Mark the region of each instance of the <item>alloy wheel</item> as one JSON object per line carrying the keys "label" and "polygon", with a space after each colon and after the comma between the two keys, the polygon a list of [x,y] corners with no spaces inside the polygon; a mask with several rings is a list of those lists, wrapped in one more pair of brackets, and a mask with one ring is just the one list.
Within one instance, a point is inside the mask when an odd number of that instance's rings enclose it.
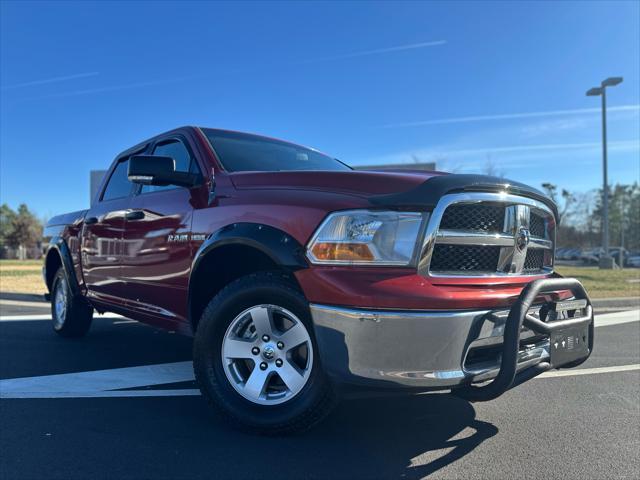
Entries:
{"label": "alloy wheel", "polygon": [[56,314],[53,320],[56,328],[60,328],[65,322],[67,310],[68,293],[66,281],[62,280],[58,282],[56,290],[54,299],[55,311]]}
{"label": "alloy wheel", "polygon": [[264,405],[274,405],[288,401],[300,392],[308,381],[313,365],[313,348],[310,335],[302,321],[290,311],[275,305],[256,305],[242,312],[231,322],[224,336],[221,354],[226,377],[235,390],[246,399],[254,403]]}

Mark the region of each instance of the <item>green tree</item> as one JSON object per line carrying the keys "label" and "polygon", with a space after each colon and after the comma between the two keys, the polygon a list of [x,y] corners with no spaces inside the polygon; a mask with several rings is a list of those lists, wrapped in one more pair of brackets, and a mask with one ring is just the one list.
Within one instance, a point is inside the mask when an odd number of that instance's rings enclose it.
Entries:
{"label": "green tree", "polygon": [[9,231],[7,237],[7,244],[11,247],[16,248],[20,247],[29,248],[36,246],[40,240],[42,235],[42,225],[33,213],[30,212],[26,204],[21,204],[18,209],[15,215],[11,218]]}
{"label": "green tree", "polygon": [[0,207],[0,248],[8,245],[8,238],[12,230],[13,220],[16,214],[7,204],[2,204]]}
{"label": "green tree", "polygon": [[[609,188],[609,235],[610,247],[619,246],[623,241],[625,249],[635,251],[640,249],[640,186],[637,182],[631,185],[623,185],[617,184]],[[598,190],[596,205],[593,212],[593,216],[597,219],[601,233],[602,203],[602,190]]]}

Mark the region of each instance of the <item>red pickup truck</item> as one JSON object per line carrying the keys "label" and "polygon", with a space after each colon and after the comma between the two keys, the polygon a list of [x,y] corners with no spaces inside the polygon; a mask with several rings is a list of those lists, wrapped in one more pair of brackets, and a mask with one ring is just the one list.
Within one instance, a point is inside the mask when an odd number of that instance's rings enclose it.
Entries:
{"label": "red pickup truck", "polygon": [[322,420],[347,386],[364,389],[399,388],[409,391],[448,390],[471,401],[491,400],[518,384],[552,368],[573,367],[585,361],[593,350],[593,310],[581,283],[553,273],[556,205],[540,192],[520,183],[485,176],[406,171],[355,171],[340,161],[312,149],[261,136],[215,129],[183,127],[142,142],[117,156],[89,209],[51,218],[44,232],[48,244],[43,271],[51,302],[54,331],[65,337],[80,337],[88,332],[94,312],[114,312],[139,321],[194,336],[193,366],[201,392],[224,416],[249,429],[272,434],[303,430]]}

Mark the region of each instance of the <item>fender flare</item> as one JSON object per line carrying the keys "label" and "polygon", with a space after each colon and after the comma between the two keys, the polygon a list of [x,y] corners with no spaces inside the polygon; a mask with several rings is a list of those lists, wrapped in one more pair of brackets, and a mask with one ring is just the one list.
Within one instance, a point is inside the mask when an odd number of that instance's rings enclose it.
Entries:
{"label": "fender flare", "polygon": [[52,250],[55,250],[61,259],[61,263],[67,277],[73,297],[81,295],[80,287],[76,277],[70,252],[66,243],[62,237],[56,236],[51,238],[47,251],[43,270],[45,281],[46,283],[47,276],[46,267],[48,258]]}
{"label": "fender flare", "polygon": [[211,234],[202,244],[195,254],[191,266],[188,289],[189,318],[191,319],[191,301],[194,289],[192,280],[202,262],[209,254],[222,247],[230,245],[240,245],[256,249],[271,259],[274,263],[287,272],[292,272],[310,267],[305,255],[305,247],[293,237],[287,233],[273,226],[257,223],[239,222],[225,226]]}

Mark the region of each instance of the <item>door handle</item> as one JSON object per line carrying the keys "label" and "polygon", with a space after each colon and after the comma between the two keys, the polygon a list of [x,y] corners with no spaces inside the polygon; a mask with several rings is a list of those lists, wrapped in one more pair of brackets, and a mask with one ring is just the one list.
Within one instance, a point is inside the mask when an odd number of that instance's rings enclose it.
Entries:
{"label": "door handle", "polygon": [[91,225],[99,222],[97,217],[87,217],[86,219],[85,217],[84,224],[87,225]]}
{"label": "door handle", "polygon": [[127,221],[134,220],[139,220],[144,219],[145,216],[144,211],[140,210],[132,210],[134,211],[130,211],[125,214],[125,218]]}

